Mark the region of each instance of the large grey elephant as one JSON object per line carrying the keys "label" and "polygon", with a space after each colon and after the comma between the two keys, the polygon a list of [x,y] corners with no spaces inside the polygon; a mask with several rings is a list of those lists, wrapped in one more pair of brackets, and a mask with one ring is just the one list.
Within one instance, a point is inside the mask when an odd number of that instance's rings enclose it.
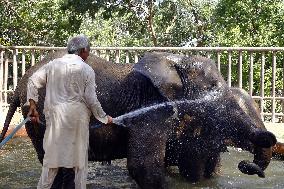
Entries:
{"label": "large grey elephant", "polygon": [[[253,105],[249,95],[244,91],[237,89],[224,88],[207,92],[199,98],[194,100],[188,100],[172,101],[147,107],[148,111],[141,111],[141,115],[133,117],[124,114],[122,124],[127,126],[131,134],[129,138],[128,148],[127,163],[128,169],[130,174],[142,188],[160,188],[164,183],[165,164],[172,165],[177,165],[182,176],[193,182],[199,181],[202,177],[209,178],[218,167],[221,152],[227,152],[228,140],[236,146],[255,154],[253,162],[246,160],[241,161],[238,167],[243,173],[251,175],[256,174],[260,177],[265,177],[264,171],[267,167],[272,156],[270,148],[276,144],[276,139],[274,135],[263,127],[259,127],[257,117],[252,119],[250,115],[255,115],[256,110]],[[161,125],[155,125],[158,121]],[[168,143],[167,147],[164,146]]]}
{"label": "large grey elephant", "polygon": [[221,152],[226,152],[228,145],[234,146],[250,152],[254,154],[254,158],[253,162],[245,161],[240,162],[239,169],[246,174],[256,174],[261,177],[265,176],[263,171],[267,168],[272,157],[272,151],[271,147],[276,144],[276,137],[272,133],[267,131],[261,119],[258,111],[251,96],[244,90],[237,88],[225,88],[215,91],[209,91],[204,98],[185,104],[180,109],[183,113],[185,118],[173,134],[175,136],[168,139],[165,161],[166,164],[178,166],[181,174],[190,181],[195,182],[201,179],[202,177],[209,178],[213,175],[213,173],[219,171],[220,155]]}
{"label": "large grey elephant", "polygon": [[[91,55],[88,60],[88,64],[96,71],[96,80],[98,87],[98,97],[105,111],[110,115],[115,117],[134,110],[154,104],[176,100],[187,99],[198,99],[206,93],[216,89],[227,91],[232,91],[227,88],[224,80],[213,62],[209,59],[199,56],[189,57],[168,53],[156,52],[158,53],[147,53],[136,65],[128,64],[115,64],[102,59],[96,56]],[[172,149],[186,148],[191,145],[185,142],[183,146],[175,145],[177,141],[185,141],[193,139],[197,135],[190,135],[190,131],[178,136],[176,131],[181,129],[190,130],[194,124],[187,121],[186,117],[181,117],[177,120],[168,122],[165,120],[171,115],[157,112],[157,117],[152,114],[153,118],[143,122],[134,122],[142,125],[141,127],[132,127],[126,128],[115,125],[104,127],[97,127],[98,123],[93,117],[90,123],[90,136],[89,161],[102,161],[128,157],[128,166],[130,173],[137,182],[143,188],[164,188],[164,180],[162,174],[156,174],[149,165],[163,160],[163,155],[158,157],[162,159],[146,158],[149,162],[146,164],[136,161],[141,154],[135,154],[139,152],[146,154],[152,150],[149,154],[159,152],[166,154],[166,166],[178,165],[181,171],[182,175],[191,180],[198,180],[202,169],[195,169],[187,165],[193,162],[189,156],[192,152],[188,149],[188,154],[178,152]],[[27,71],[24,77],[20,80],[14,95],[13,101],[9,109],[1,136],[4,136],[13,115],[17,107],[21,106],[25,118],[28,110],[22,105],[26,102],[26,86],[28,77],[41,66],[51,60],[57,57],[62,56],[63,52],[58,52],[48,56],[44,60]],[[39,160],[42,162],[44,152],[42,148],[42,141],[45,128],[43,125],[35,126],[29,123],[25,125],[27,132],[33,143],[38,155]],[[263,171],[266,167],[259,164],[264,161],[267,166],[270,161],[270,156],[266,156],[271,152],[271,147],[264,148],[256,143],[252,143],[251,138],[246,138],[247,145],[242,145],[244,149],[252,150],[255,155],[255,162]],[[45,122],[44,116],[42,112],[45,93],[45,88],[40,89],[39,103],[40,119]],[[262,138],[273,144],[274,138],[270,133],[262,132],[258,133],[250,132],[255,134],[257,139]],[[150,131],[163,138],[163,142],[153,146],[157,138],[140,138]],[[210,175],[214,170],[218,157],[211,163],[208,158],[205,162],[210,165],[206,172]],[[247,162],[240,170],[249,174],[253,172]],[[160,131],[163,125],[168,125],[169,134],[165,128],[165,130]],[[219,138],[217,142],[219,151],[223,150],[224,145],[218,144]],[[236,105],[237,110],[243,115],[246,110],[239,110],[240,108]],[[246,121],[253,122],[246,115],[242,123]],[[261,128],[263,125],[251,125],[252,132],[256,126]],[[192,140],[192,147],[198,145]],[[224,126],[233,124],[223,122]],[[198,124],[202,125],[204,123],[198,122]],[[235,126],[231,129],[238,129]],[[244,124],[245,129],[248,124]],[[178,125],[184,125],[182,128]],[[147,127],[143,126],[144,122]],[[236,136],[236,138],[244,136]],[[162,109],[161,112],[166,111]]]}

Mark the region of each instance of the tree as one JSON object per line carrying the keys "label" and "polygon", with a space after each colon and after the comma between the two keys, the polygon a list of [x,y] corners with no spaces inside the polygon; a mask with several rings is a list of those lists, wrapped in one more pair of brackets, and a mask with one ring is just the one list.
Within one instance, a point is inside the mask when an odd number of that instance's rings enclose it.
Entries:
{"label": "tree", "polygon": [[44,45],[49,46],[51,45],[62,46],[70,34],[74,32],[79,26],[69,22],[68,12],[64,12],[60,10],[58,4],[52,0],[40,0],[36,1],[28,0],[0,0],[0,16],[1,20],[0,31],[0,44],[3,45]]}
{"label": "tree", "polygon": [[223,46],[248,46],[252,47],[259,46],[278,46],[279,44],[283,44],[284,39],[279,35],[279,29],[283,28],[283,24],[284,12],[284,5],[282,0],[276,0],[272,1],[268,0],[249,0],[245,1],[239,0],[220,0],[216,8],[214,15],[214,26],[215,24],[213,41],[214,45]]}
{"label": "tree", "polygon": [[[216,3],[208,0],[199,1],[195,0],[190,1],[186,0],[177,0],[179,1],[170,0],[156,1],[152,0],[144,1],[132,0],[116,1],[112,0],[102,1],[97,1],[87,0],[82,3],[77,1],[67,0],[63,0],[61,8],[83,16],[84,20],[89,24],[100,25],[104,25],[106,30],[109,26],[113,27],[105,33],[109,33],[111,37],[114,34],[119,37],[119,41],[114,42],[111,46],[124,43],[125,36],[135,42],[131,45],[131,40],[126,40],[128,45],[149,46],[202,46],[208,44],[208,40],[210,37],[210,21],[212,9]],[[87,29],[86,24],[82,23],[84,28]],[[100,34],[98,34],[96,39],[99,39]],[[102,28],[96,28],[100,30]],[[111,34],[111,29],[113,33]]]}

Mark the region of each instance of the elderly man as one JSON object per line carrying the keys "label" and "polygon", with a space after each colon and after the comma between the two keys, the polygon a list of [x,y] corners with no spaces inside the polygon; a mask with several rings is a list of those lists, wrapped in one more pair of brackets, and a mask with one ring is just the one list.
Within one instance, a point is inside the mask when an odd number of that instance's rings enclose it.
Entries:
{"label": "elderly man", "polygon": [[42,173],[38,184],[38,188],[51,188],[55,177],[59,170],[63,173],[62,180],[63,188],[71,188],[82,189],[86,188],[86,183],[88,156],[89,124],[91,113],[101,122],[107,124],[112,122],[112,117],[108,116],[103,110],[96,94],[95,74],[93,70],[85,61],[89,55],[90,48],[89,39],[85,36],[81,35],[73,38],[68,42],[67,47],[68,53],[62,57],[52,61],[42,67],[30,77],[28,82],[27,97],[30,107],[28,115],[31,116],[33,123],[39,122],[39,115],[36,108],[36,104],[38,100],[38,89],[42,87],[46,86],[46,95],[44,105],[44,112],[46,120],[46,129],[43,141],[43,147],[45,151],[43,162]]}

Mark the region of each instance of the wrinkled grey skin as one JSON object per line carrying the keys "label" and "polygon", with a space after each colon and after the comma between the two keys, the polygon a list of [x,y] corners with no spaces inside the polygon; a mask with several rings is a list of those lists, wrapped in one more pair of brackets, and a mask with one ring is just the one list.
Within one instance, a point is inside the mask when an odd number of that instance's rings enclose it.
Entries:
{"label": "wrinkled grey skin", "polygon": [[[169,53],[146,53],[144,57],[134,66],[129,64],[115,64],[92,55],[87,59],[88,63],[94,70],[96,74],[96,81],[98,88],[98,97],[106,113],[114,117],[118,116],[131,111],[154,104],[179,99],[194,99],[199,98],[202,94],[215,89],[221,89],[226,87],[225,82],[215,65],[211,60],[200,56],[186,57]],[[153,161],[159,161],[162,159],[147,158],[142,171],[135,161],[139,155],[138,152],[143,152],[146,148],[148,154],[159,152],[163,153],[166,151],[169,157],[172,152],[179,160],[179,166],[182,172],[190,172],[186,166],[182,168],[186,163],[180,160],[182,156],[187,157],[191,152],[187,154],[177,154],[170,149],[171,141],[181,140],[180,138],[172,132],[176,133],[176,127],[180,123],[177,121],[170,121],[169,132],[165,129],[160,132],[158,128],[168,124],[167,120],[168,114],[164,113],[157,113],[157,117],[151,114],[153,122],[148,116],[147,122],[141,122],[141,128],[135,130],[136,127],[129,129],[114,125],[97,128],[98,121],[92,118],[90,123],[89,156],[89,161],[104,161],[128,157],[128,166],[130,174],[133,176],[141,188],[165,188],[163,172],[155,173],[151,172]],[[24,77],[20,80],[16,90],[5,121],[2,136],[4,135],[15,111],[17,107],[21,106],[24,117],[27,115],[27,108],[22,106],[26,101],[26,90],[27,80],[32,74],[36,70],[42,65],[55,58],[64,55],[60,53],[51,54],[41,62],[27,71]],[[38,155],[39,160],[42,162],[44,152],[42,148],[42,142],[45,126],[28,123],[26,127],[27,132],[33,143]],[[39,90],[39,99],[38,108],[40,115],[40,119],[45,123],[44,115],[42,113],[45,94],[45,88]],[[256,158],[269,163],[270,159],[261,151],[254,150]],[[141,136],[145,136],[150,131],[157,134],[155,137],[141,140]],[[156,138],[161,135],[163,142],[156,145]],[[173,161],[167,161],[166,166],[175,165]],[[166,138],[170,145],[165,144],[164,138]],[[145,69],[150,66],[154,66],[151,70]],[[187,137],[193,137],[189,135],[181,135]],[[186,124],[187,127],[193,124]],[[187,174],[182,175],[188,178]],[[169,74],[170,79],[166,78]],[[137,171],[139,176],[136,176]]]}
{"label": "wrinkled grey skin", "polygon": [[208,92],[206,98],[192,102],[189,104],[184,104],[180,109],[184,118],[176,129],[173,137],[168,140],[166,155],[166,164],[171,165],[177,165],[182,175],[189,180],[193,182],[197,182],[202,178],[210,178],[214,172],[218,171],[220,160],[220,153],[226,151],[228,144],[241,148],[254,154],[254,158],[253,162],[247,161],[240,162],[239,169],[246,174],[256,174],[260,177],[264,177],[264,171],[267,167],[272,157],[272,148],[276,143],[276,139],[274,135],[266,130],[258,112],[250,96],[243,90],[236,88],[225,88],[220,90]]}

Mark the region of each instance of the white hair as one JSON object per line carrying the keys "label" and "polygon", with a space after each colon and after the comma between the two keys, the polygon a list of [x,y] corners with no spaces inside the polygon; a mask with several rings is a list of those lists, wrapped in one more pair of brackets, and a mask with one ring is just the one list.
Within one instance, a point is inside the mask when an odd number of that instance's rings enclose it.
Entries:
{"label": "white hair", "polygon": [[69,54],[79,54],[80,50],[83,49],[89,49],[90,47],[90,43],[88,38],[84,35],[79,35],[74,37],[69,40],[67,46],[67,50]]}

